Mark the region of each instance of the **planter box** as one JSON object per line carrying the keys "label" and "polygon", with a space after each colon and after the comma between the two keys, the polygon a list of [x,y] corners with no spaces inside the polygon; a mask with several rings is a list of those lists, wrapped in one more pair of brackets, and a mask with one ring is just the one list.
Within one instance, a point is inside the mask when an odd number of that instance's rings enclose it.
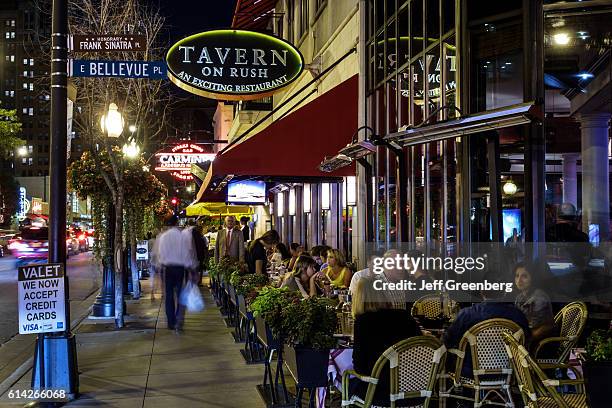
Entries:
{"label": "planter box", "polygon": [[246,318],[250,313],[247,312],[246,303],[245,299],[243,295],[237,294],[237,301],[238,305],[239,313]]}
{"label": "planter box", "polygon": [[326,387],[328,383],[328,374],[329,350],[317,350],[309,348],[285,346],[284,348],[286,364],[298,387],[305,388]]}
{"label": "planter box", "polygon": [[610,407],[610,397],[609,393],[610,389],[610,383],[612,376],[612,361],[598,362],[593,362],[585,361],[583,365],[584,374],[586,386],[586,390],[588,405],[591,408],[606,408]]}
{"label": "planter box", "polygon": [[257,337],[264,346],[270,349],[279,349],[281,341],[275,337],[272,333],[270,328],[261,317],[255,317],[255,324],[257,333]]}

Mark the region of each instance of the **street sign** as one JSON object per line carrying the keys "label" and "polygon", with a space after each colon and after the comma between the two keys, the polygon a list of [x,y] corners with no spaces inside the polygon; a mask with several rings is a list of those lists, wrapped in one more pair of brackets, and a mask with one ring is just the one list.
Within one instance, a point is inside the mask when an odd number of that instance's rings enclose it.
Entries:
{"label": "street sign", "polygon": [[67,326],[65,311],[64,282],[64,268],[62,264],[35,264],[18,267],[18,292],[19,314],[19,334],[27,334],[57,332],[65,331]]}
{"label": "street sign", "polygon": [[82,52],[94,52],[117,51],[144,51],[146,43],[146,37],[141,35],[70,35],[69,48],[71,51]]}
{"label": "street sign", "polygon": [[161,61],[108,61],[86,60],[71,60],[71,64],[69,64],[69,75],[75,77],[108,77],[131,78],[158,79],[165,79],[167,76],[167,70],[165,62]]}
{"label": "street sign", "polygon": [[145,261],[149,259],[148,240],[143,240],[145,241],[138,241],[137,244],[136,255],[136,259],[137,261],[141,260]]}

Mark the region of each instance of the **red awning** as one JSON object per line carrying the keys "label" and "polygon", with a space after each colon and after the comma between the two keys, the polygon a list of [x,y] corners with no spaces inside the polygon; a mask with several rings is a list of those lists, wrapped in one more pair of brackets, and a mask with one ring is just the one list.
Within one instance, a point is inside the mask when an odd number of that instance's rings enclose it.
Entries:
{"label": "red awning", "polygon": [[358,80],[356,75],[274,124],[272,124],[259,133],[234,146],[216,158],[212,164],[213,175],[285,176],[308,177],[337,177],[355,175],[354,165],[345,167],[331,173],[323,173],[317,168],[325,156],[333,156],[349,143],[358,126]]}
{"label": "red awning", "polygon": [[355,175],[355,164],[350,165],[329,173],[321,172],[318,166],[326,156],[335,156],[339,150],[349,143],[358,126],[358,77],[355,75],[279,121],[272,124],[257,134],[232,147],[214,159],[198,195],[197,202],[209,196],[211,182],[220,180],[229,175],[238,176],[255,176],[291,178],[295,177],[297,183],[300,178],[324,178],[350,176]]}
{"label": "red awning", "polygon": [[237,29],[260,30],[265,30],[269,21],[274,15],[274,8],[277,0],[238,0],[236,6],[232,23],[232,28]]}

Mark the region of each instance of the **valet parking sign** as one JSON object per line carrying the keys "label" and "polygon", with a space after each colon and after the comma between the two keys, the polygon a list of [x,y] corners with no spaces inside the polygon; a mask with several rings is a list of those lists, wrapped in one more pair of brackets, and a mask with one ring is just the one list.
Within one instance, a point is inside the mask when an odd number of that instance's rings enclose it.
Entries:
{"label": "valet parking sign", "polygon": [[64,266],[60,264],[36,264],[23,266],[18,268],[19,327],[19,334],[29,334],[66,331],[65,299],[64,294]]}

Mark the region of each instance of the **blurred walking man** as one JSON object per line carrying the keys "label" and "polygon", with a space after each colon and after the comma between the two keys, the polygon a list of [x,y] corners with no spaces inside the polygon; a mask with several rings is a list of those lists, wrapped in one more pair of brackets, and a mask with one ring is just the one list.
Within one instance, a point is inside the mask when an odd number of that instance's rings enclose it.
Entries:
{"label": "blurred walking man", "polygon": [[157,240],[158,256],[158,263],[163,269],[165,276],[165,308],[168,325],[168,329],[177,330],[181,330],[183,321],[182,312],[178,306],[178,301],[183,284],[186,277],[186,271],[191,270],[196,270],[198,263],[191,234],[182,234],[182,232],[177,226],[178,218],[174,216],[167,221],[168,229],[161,234]]}

